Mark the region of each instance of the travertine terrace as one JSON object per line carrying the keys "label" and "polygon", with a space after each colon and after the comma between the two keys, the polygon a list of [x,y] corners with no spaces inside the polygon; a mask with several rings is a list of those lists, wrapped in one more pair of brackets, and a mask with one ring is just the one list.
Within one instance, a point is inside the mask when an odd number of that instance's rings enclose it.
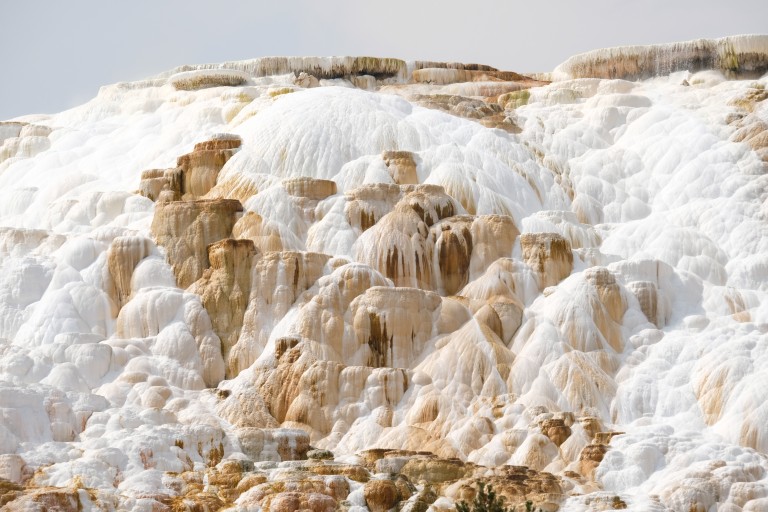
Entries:
{"label": "travertine terrace", "polygon": [[182,67],[143,81],[105,86],[92,101],[59,114],[28,116],[0,123],[0,505],[6,510],[450,511],[458,500],[471,501],[480,483],[490,484],[514,506],[530,501],[545,511],[756,512],[768,510],[768,64],[768,36],[737,36],[655,46],[598,50],[570,58],[551,73],[527,75],[483,65],[361,57],[280,57]]}

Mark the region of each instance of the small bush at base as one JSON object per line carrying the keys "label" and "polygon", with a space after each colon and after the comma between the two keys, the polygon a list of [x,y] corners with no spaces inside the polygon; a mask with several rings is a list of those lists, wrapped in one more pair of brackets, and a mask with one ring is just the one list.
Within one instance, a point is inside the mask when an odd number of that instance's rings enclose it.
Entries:
{"label": "small bush at base", "polygon": [[[497,496],[491,485],[486,487],[484,483],[480,482],[478,492],[471,505],[463,501],[456,504],[456,510],[459,512],[515,512],[515,507],[509,508],[504,506],[504,498],[501,496]],[[525,506],[526,512],[535,512],[532,501],[526,501]],[[542,512],[540,508],[538,512]]]}

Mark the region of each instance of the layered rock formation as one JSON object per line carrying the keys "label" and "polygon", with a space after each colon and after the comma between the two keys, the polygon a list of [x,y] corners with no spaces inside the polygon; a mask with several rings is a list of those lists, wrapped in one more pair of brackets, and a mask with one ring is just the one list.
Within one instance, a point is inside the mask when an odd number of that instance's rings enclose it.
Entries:
{"label": "layered rock formation", "polygon": [[760,35],[726,37],[712,40],[704,39],[660,45],[634,46],[620,47],[596,50],[571,57],[555,69],[554,74],[575,78],[597,78],[634,80],[645,79],[678,71],[688,71],[693,72],[714,69],[734,78],[758,78],[768,71],[768,37]]}
{"label": "layered rock formation", "polygon": [[0,503],[9,510],[453,510],[488,484],[519,510],[529,501],[546,511],[651,510],[755,511],[764,508],[768,490],[766,381],[768,308],[766,154],[765,36],[745,36],[664,46],[603,50],[568,59],[546,82],[483,65],[359,57],[275,58],[178,68],[147,81],[104,87],[94,101],[65,113],[0,123]]}

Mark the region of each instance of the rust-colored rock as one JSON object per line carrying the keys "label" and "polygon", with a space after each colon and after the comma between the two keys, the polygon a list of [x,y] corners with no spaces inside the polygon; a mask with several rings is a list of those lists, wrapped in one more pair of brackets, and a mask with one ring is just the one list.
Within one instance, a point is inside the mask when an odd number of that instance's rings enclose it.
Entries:
{"label": "rust-colored rock", "polygon": [[485,83],[474,86],[472,91],[467,91],[470,95],[479,93],[483,96],[489,97],[487,102],[476,97],[471,97],[458,94],[417,94],[407,97],[410,101],[426,108],[444,111],[453,115],[473,120],[489,128],[497,128],[512,133],[520,133],[521,129],[496,101],[498,95],[512,91],[519,91],[526,87],[517,82],[499,82],[492,84]]}
{"label": "rust-colored rock", "polygon": [[414,70],[412,77],[415,82],[435,84],[440,85],[464,82],[496,81],[511,82],[520,82],[524,83],[535,82],[529,78],[514,72],[485,69],[426,68]]}
{"label": "rust-colored rock", "polygon": [[201,198],[207,194],[216,184],[218,174],[228,160],[241,145],[241,139],[236,135],[222,134],[213,139],[196,144],[192,152],[181,156],[177,160],[177,167],[168,169],[151,169],[142,172],[139,188],[140,194],[154,201],[161,200],[165,201],[190,200]]}
{"label": "rust-colored rock", "polygon": [[578,419],[581,426],[587,433],[591,438],[594,438],[596,434],[602,430],[602,426],[599,418],[589,416],[585,416]]}
{"label": "rust-colored rock", "polygon": [[242,141],[239,136],[231,134],[217,134],[213,139],[195,144],[194,151],[208,151],[232,149],[237,149],[242,145]]}
{"label": "rust-colored rock", "polygon": [[613,437],[624,434],[624,432],[609,431],[605,432],[597,432],[594,437],[594,444],[609,445]]}

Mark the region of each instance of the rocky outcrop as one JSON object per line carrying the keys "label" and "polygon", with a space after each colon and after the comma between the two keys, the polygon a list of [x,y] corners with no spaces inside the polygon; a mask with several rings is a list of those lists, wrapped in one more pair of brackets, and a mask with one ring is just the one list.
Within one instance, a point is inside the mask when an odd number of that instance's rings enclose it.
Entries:
{"label": "rocky outcrop", "polygon": [[285,461],[306,460],[310,447],[308,434],[301,430],[287,429],[239,428],[237,432],[237,436],[242,452],[252,460],[257,461]]}
{"label": "rocky outcrop", "polygon": [[391,212],[387,214],[369,230],[365,231],[357,244],[356,259],[368,264],[393,280],[396,286],[416,287],[428,290],[434,289],[433,265],[433,243],[430,239],[429,228],[438,221],[454,215],[458,208],[453,199],[445,193],[442,187],[431,185],[405,186],[403,196]]}
{"label": "rocky outcrop", "polygon": [[648,320],[659,328],[664,327],[664,319],[660,317],[658,288],[655,283],[648,281],[635,281],[627,284],[627,288],[631,291],[638,301],[643,313]]}
{"label": "rocky outcrop", "polygon": [[447,218],[432,226],[430,230],[430,242],[434,243],[435,273],[435,289],[443,295],[453,295],[463,288],[469,281],[480,274],[497,259],[511,255],[513,245],[519,233],[511,217],[499,215],[475,216],[456,216]]}
{"label": "rocky outcrop", "polygon": [[0,122],[0,163],[12,158],[23,159],[30,158],[50,148],[52,143],[49,137],[53,129],[44,125],[33,124],[22,122]]}
{"label": "rocky outcrop", "polygon": [[456,94],[414,94],[408,97],[410,101],[427,108],[443,111],[459,117],[474,120],[489,128],[497,128],[512,133],[520,133],[521,129],[505,111],[505,107],[497,102],[497,96],[513,91],[518,91],[525,88],[517,83],[511,83],[504,87],[497,86],[490,90],[476,91],[469,91],[486,93],[491,97],[487,100]]}
{"label": "rocky outcrop", "polygon": [[255,260],[251,272],[250,298],[243,319],[243,328],[236,344],[231,348],[227,362],[227,375],[236,375],[251,365],[265,348],[273,328],[279,323],[293,305],[326,271],[326,264],[330,257],[324,254],[289,251],[265,253]]}
{"label": "rocky outcrop", "polygon": [[177,73],[170,77],[168,81],[176,90],[191,91],[212,87],[229,87],[242,85],[246,83],[248,79],[248,75],[238,70],[228,69],[203,69]]}
{"label": "rocky outcrop", "polygon": [[165,249],[168,260],[176,277],[179,287],[186,288],[199,279],[210,265],[207,246],[222,239],[229,238],[236,220],[236,214],[242,210],[241,202],[234,200],[198,200],[190,201],[160,202],[156,207],[151,229],[157,244]]}
{"label": "rocky outcrop", "polygon": [[238,341],[251,291],[251,271],[253,260],[259,255],[252,241],[248,240],[225,239],[208,246],[208,258],[210,266],[196,283],[192,285],[191,290],[200,295],[203,305],[209,314],[214,332],[218,335],[221,341],[222,355],[226,362],[231,349]]}
{"label": "rocky outcrop", "polygon": [[192,152],[178,157],[177,162],[177,167],[168,169],[153,169],[142,172],[139,188],[140,194],[154,201],[162,200],[167,201],[190,200],[200,199],[207,195],[216,184],[219,173],[228,160],[241,145],[241,140],[238,136],[229,134],[219,134],[212,139],[196,144]]}
{"label": "rocky outcrop", "polygon": [[240,146],[241,142],[239,137],[230,135],[223,135],[215,139],[196,144],[192,152],[181,156],[176,160],[180,175],[176,181],[180,188],[178,192],[183,200],[191,200],[201,198],[207,194],[216,183],[218,175],[223,166]]}
{"label": "rocky outcrop", "polygon": [[[731,135],[730,140],[746,144],[753,150],[754,150],[764,163],[764,169],[768,169],[768,124],[761,117],[752,113],[747,115],[741,114],[734,117],[730,124],[736,128],[736,131]],[[756,108],[757,104],[768,98],[768,92],[762,89],[754,89],[753,93],[749,94],[744,98],[737,99],[737,104],[750,112]]]}
{"label": "rocky outcrop", "polygon": [[394,482],[390,480],[382,479],[380,480],[371,480],[365,484],[363,493],[367,507],[372,512],[385,512],[393,508],[403,497]]}
{"label": "rocky outcrop", "polygon": [[345,193],[345,216],[350,225],[363,231],[367,230],[377,223],[383,216],[390,212],[393,207],[402,197],[401,187],[393,184],[370,184],[352,190]]}
{"label": "rocky outcrop", "polygon": [[381,155],[389,173],[395,183],[399,185],[414,184],[418,184],[417,165],[413,153],[408,151],[385,151]]}
{"label": "rocky outcrop", "polygon": [[546,287],[555,285],[571,273],[573,266],[573,256],[570,243],[557,233],[525,233],[520,236],[523,260],[537,273],[540,290],[544,290]]}
{"label": "rocky outcrop", "polygon": [[381,367],[410,368],[413,362],[417,360],[426,343],[433,335],[434,326],[441,302],[436,294],[412,288],[371,287],[354,301],[350,307],[353,319],[353,328],[359,345],[366,354],[366,366]]}
{"label": "rocky outcrop", "polygon": [[196,70],[201,70],[210,73],[214,70],[220,69],[224,73],[235,71],[245,72],[248,76],[259,77],[292,73],[298,76],[304,73],[319,79],[331,79],[362,75],[369,75],[379,79],[385,79],[395,77],[404,78],[406,73],[406,63],[400,59],[369,57],[266,57],[244,61],[229,62],[218,65],[183,66],[175,69],[170,73],[178,73]]}
{"label": "rocky outcrop", "polygon": [[130,298],[132,291],[131,283],[134,270],[140,261],[149,255],[153,244],[149,239],[139,236],[124,236],[113,239],[107,255],[107,265],[109,274],[112,280],[112,290],[111,297],[118,309],[122,308]]}
{"label": "rocky outcrop", "polygon": [[300,198],[306,198],[312,200],[322,200],[337,193],[336,183],[330,180],[326,180],[307,177],[299,177],[282,180],[283,187],[285,188],[289,195]]}
{"label": "rocky outcrop", "polygon": [[441,85],[465,82],[498,81],[501,82],[534,82],[529,78],[514,72],[483,69],[429,68],[422,68],[413,71],[412,76],[413,80],[418,83],[428,83],[437,85]]}
{"label": "rocky outcrop", "polygon": [[556,68],[554,74],[555,78],[596,78],[636,80],[665,75],[682,70],[694,72],[709,69],[716,69],[733,78],[758,78],[768,70],[768,36],[760,35],[744,35],[711,40],[704,39],[660,45],[636,46],[628,46],[596,50],[571,57]]}

